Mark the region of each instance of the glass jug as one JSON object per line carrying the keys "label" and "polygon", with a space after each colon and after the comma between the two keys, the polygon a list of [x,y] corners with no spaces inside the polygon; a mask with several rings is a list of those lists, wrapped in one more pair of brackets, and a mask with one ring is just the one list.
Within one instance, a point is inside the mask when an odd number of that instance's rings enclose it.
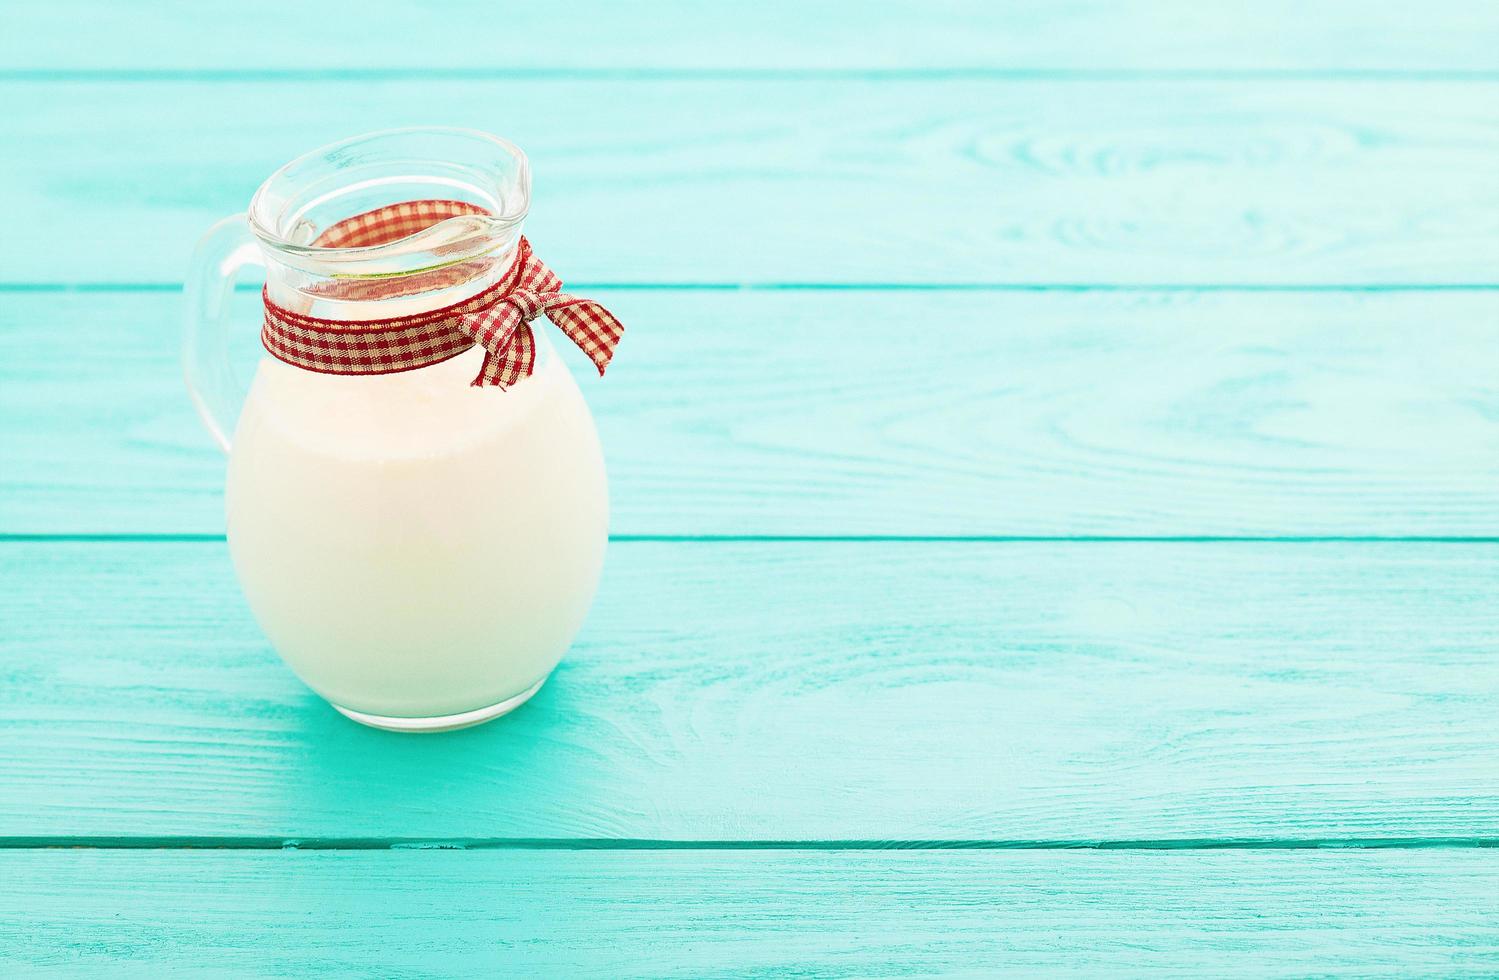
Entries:
{"label": "glass jug", "polygon": [[[492,288],[516,266],[530,197],[525,154],[506,141],[475,131],[419,128],[357,137],[307,154],[274,173],[256,192],[247,213],[220,221],[199,244],[186,285],[185,375],[195,403],[208,429],[229,455],[226,490],[227,533],[233,565],[255,617],[279,654],[308,685],[346,716],[367,725],[399,731],[437,731],[481,723],[518,707],[537,691],[572,641],[593,598],[607,541],[607,491],[601,452],[591,415],[573,379],[538,322],[533,373],[507,389],[471,386],[486,354],[478,345],[431,365],[383,374],[324,374],[264,355],[245,394],[228,362],[224,311],[239,268],[263,265],[267,302],[323,321],[369,321],[448,308]],[[336,224],[402,202],[434,199],[473,206],[408,236],[374,245],[328,248],[326,235]]]}

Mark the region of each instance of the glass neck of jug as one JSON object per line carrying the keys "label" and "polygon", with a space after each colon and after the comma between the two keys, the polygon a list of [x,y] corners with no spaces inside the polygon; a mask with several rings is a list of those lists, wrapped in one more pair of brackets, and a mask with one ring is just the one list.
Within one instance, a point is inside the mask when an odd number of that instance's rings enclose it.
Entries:
{"label": "glass neck of jug", "polygon": [[[366,135],[309,153],[277,171],[256,193],[247,217],[265,260],[267,294],[273,303],[298,313],[334,320],[369,320],[410,315],[459,303],[495,283],[510,270],[529,204],[529,168],[523,152],[505,140],[477,131],[454,129],[412,129]],[[435,216],[391,223],[388,229],[352,236],[346,234],[362,214],[402,215],[397,206],[418,201],[438,202]]]}

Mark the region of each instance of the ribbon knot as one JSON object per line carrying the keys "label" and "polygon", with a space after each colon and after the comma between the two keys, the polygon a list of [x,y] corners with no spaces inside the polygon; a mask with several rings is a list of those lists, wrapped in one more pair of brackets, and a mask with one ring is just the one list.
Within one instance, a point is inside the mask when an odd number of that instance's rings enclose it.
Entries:
{"label": "ribbon knot", "polygon": [[510,306],[522,321],[529,323],[546,312],[549,297],[557,294],[545,294],[528,291],[518,290],[502,297],[495,306]]}
{"label": "ribbon knot", "polygon": [[[487,350],[483,368],[472,385],[506,388],[533,373],[535,360],[535,340],[530,323],[544,314],[589,356],[602,376],[622,335],[624,325],[599,303],[560,292],[563,282],[533,254],[527,239],[521,238],[511,267],[501,281],[457,305],[412,316],[364,321],[336,321],[306,316],[279,307],[264,294],[265,316],[262,339],[269,354],[301,368],[332,374],[377,374],[411,370],[446,360],[478,344]],[[419,201],[395,205],[358,215],[329,227],[315,243],[327,247],[367,246],[397,240],[456,214],[482,213],[482,208],[456,201]],[[451,284],[447,279],[474,273],[460,266],[416,274],[417,282],[396,288],[408,292]],[[337,298],[376,298],[396,295],[388,281],[350,283]]]}

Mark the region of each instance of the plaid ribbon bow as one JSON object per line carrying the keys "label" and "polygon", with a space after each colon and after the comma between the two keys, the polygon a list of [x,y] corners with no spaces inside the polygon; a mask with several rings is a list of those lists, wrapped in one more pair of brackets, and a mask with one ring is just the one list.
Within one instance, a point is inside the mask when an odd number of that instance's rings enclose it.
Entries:
{"label": "plaid ribbon bow", "polygon": [[[460,304],[409,316],[365,321],[336,321],[302,315],[278,306],[264,293],[265,314],[261,341],[272,356],[303,369],[332,374],[381,374],[411,370],[444,361],[479,343],[488,353],[474,385],[505,388],[531,375],[535,361],[535,341],[529,322],[544,314],[589,356],[602,376],[623,333],[623,325],[599,303],[562,293],[562,281],[536,257],[523,237],[511,268],[500,282]],[[488,212],[464,202],[431,200],[397,204],[351,217],[328,228],[314,243],[324,247],[362,247],[396,241],[452,216]],[[386,298],[460,282],[477,272],[472,263],[461,263],[397,280],[358,280],[337,284],[339,299]]]}

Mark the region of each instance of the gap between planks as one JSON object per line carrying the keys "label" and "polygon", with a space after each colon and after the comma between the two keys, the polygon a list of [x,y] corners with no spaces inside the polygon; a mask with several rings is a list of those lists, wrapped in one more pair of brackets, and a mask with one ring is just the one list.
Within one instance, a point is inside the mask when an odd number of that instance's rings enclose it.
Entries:
{"label": "gap between planks", "polygon": [[[1381,535],[1033,535],[918,535],[877,534],[853,535],[689,534],[616,534],[609,537],[611,543],[770,543],[932,543],[1019,544],[1051,543],[1060,544],[1224,544],[1228,543],[1323,544],[1365,543],[1448,544],[1497,544],[1499,536]],[[36,533],[0,533],[0,543],[220,543],[228,540],[223,533],[120,533],[100,532]]]}
{"label": "gap between planks", "polygon": [[1067,69],[958,66],[946,68],[853,68],[729,69],[627,67],[608,68],[342,68],[320,69],[0,69],[0,81],[41,84],[76,82],[218,83],[405,81],[698,81],[713,82],[880,81],[923,82],[977,81],[1116,82],[1120,83],[1207,82],[1483,82],[1499,80],[1499,71],[1474,69]]}
{"label": "gap between planks", "polygon": [[1172,851],[1258,850],[1262,851],[1347,850],[1489,849],[1499,847],[1499,836],[1440,837],[1351,837],[1295,838],[1259,837],[1126,839],[973,839],[809,840],[594,838],[464,838],[213,836],[92,836],[0,836],[0,850],[59,849],[119,850],[156,850],[163,849],[371,851],[375,850],[672,851],[773,851],[848,852],[905,850],[912,851],[1028,851],[1051,850]]}

